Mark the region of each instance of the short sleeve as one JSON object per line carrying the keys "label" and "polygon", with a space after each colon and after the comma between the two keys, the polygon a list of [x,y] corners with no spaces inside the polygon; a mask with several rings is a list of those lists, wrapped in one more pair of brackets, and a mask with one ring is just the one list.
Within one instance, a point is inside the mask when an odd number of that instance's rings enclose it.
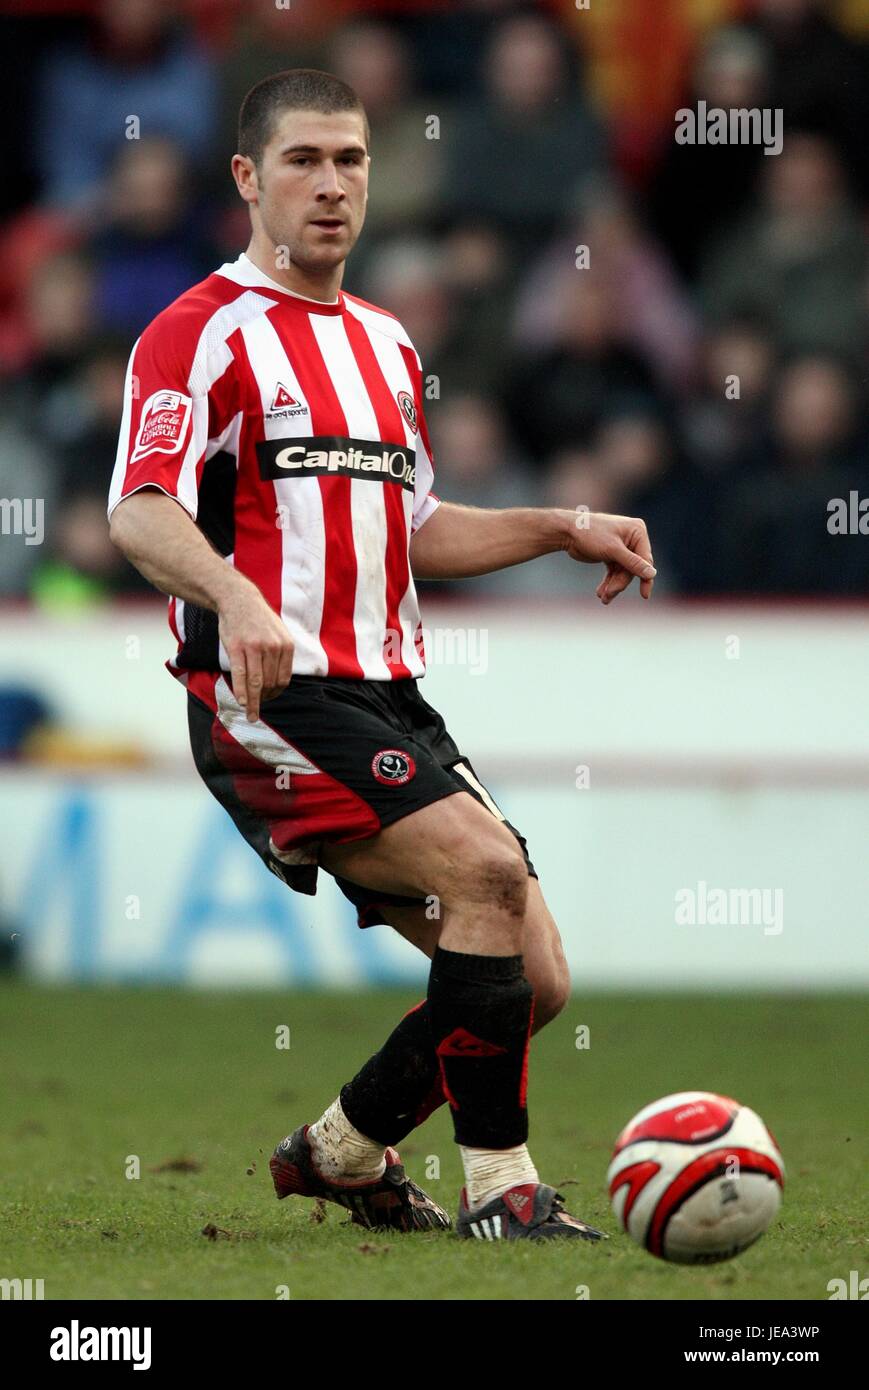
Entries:
{"label": "short sleeve", "polygon": [[135,344],[130,357],[124,388],[124,403],[116,460],[109,493],[108,516],[122,500],[144,487],[155,487],[179,502],[195,520],[197,511],[198,481],[206,452],[208,431],[208,398],[191,393],[192,350],[188,361],[178,345],[178,336],[155,321]]}
{"label": "short sleeve", "polygon": [[440,504],[440,499],[432,490],[434,475],[434,461],[427,424],[422,404],[421,373],[418,378],[417,415],[418,436],[417,443],[417,457],[411,529],[411,534],[415,533],[430,517]]}

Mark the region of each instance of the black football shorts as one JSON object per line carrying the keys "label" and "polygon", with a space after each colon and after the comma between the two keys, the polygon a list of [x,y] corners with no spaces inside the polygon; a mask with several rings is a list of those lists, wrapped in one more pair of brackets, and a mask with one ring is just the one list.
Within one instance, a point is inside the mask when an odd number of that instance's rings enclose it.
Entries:
{"label": "black football shorts", "polygon": [[[415,678],[383,681],[296,675],[280,696],[262,703],[258,722],[251,724],[235,699],[228,674],[222,672],[191,671],[188,682],[188,721],[194,762],[205,783],[270,870],[297,892],[316,893],[319,849],[323,842],[343,843],[368,838],[403,817],[460,790],[468,792],[511,830],[522,848],[530,876],[537,877],[523,836],[508,822],[446,730],[442,717],[421,697]],[[335,875],[339,887],[357,908],[360,928],[385,922],[381,909],[385,904],[414,905],[426,900],[372,890]]]}

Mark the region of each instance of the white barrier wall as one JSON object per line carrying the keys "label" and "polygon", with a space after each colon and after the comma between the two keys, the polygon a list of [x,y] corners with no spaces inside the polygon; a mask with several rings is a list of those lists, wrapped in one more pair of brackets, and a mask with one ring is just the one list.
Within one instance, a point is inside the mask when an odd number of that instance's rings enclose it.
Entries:
{"label": "white barrier wall", "polygon": [[[551,604],[423,604],[429,648],[435,658],[421,687],[427,699],[445,710],[451,727],[477,756],[566,760],[581,754],[668,762],[786,760],[814,772],[840,759],[864,775],[869,764],[869,725],[865,700],[869,687],[869,604],[798,606],[651,603],[621,599],[606,610],[592,600]],[[174,646],[161,607],[145,602],[78,620],[37,619],[29,609],[0,609],[0,681],[33,680],[78,728],[129,735],[157,754],[188,756],[182,694],[162,665]]]}
{"label": "white barrier wall", "polygon": [[[869,980],[866,832],[869,827],[869,660],[865,609],[627,604],[606,610],[582,601],[575,607],[427,606],[427,645],[433,665],[421,687],[510,818],[523,830],[563,936],[576,987],[860,988]],[[21,611],[0,615],[0,683],[34,683],[75,728],[137,739],[160,760],[151,772],[60,775],[55,770],[10,767],[0,775],[0,814],[4,827],[0,903],[30,969],[44,978],[165,979],[227,984],[425,982],[425,961],[386,928],[358,932],[352,909],[324,874],[316,899],[292,894],[264,869],[190,769],[183,691],[161,667],[171,645],[160,610],[136,606],[74,623],[48,622]]]}

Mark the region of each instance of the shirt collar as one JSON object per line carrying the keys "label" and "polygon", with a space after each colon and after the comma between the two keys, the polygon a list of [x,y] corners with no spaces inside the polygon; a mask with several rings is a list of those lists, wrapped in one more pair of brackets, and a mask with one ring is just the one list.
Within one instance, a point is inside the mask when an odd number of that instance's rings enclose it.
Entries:
{"label": "shirt collar", "polygon": [[342,304],[341,292],[334,301],[323,301],[299,294],[286,288],[265,274],[243,251],[235,261],[221,266],[217,273],[242,285],[254,287],[265,287],[317,307],[324,308],[334,308]]}

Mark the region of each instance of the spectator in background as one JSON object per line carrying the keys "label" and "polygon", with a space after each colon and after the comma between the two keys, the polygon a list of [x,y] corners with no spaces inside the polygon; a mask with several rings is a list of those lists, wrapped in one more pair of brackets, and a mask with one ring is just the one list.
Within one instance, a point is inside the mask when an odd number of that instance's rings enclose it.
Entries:
{"label": "spectator in background", "polygon": [[[36,116],[36,158],[45,202],[83,211],[90,211],[119,142],[134,130],[141,136],[163,134],[174,139],[194,162],[205,158],[215,126],[215,80],[210,58],[199,46],[169,0],[100,0],[89,40],[58,47],[43,64]],[[139,123],[131,128],[130,117]]]}
{"label": "spectator in background", "polygon": [[707,482],[679,456],[674,437],[659,409],[639,401],[635,407],[620,407],[602,422],[595,443],[596,463],[615,495],[615,512],[643,517],[655,539],[656,566],[663,578],[663,592],[685,592],[704,587],[707,571],[707,539],[703,522],[708,511],[711,494]]}
{"label": "spectator in background", "polygon": [[129,345],[107,337],[81,341],[77,353],[66,361],[63,379],[50,390],[44,406],[30,419],[29,438],[22,442],[19,424],[0,415],[0,485],[19,490],[2,494],[45,497],[45,542],[17,559],[24,567],[11,577],[0,568],[4,591],[22,592],[25,587],[38,601],[53,606],[77,606],[122,593],[152,594],[152,588],[110,543],[105,518],[105,498],[115,458]]}
{"label": "spectator in background", "polygon": [[680,417],[680,434],[685,449],[702,473],[708,476],[721,476],[735,468],[755,441],[768,436],[767,417],[775,359],[768,333],[758,321],[745,318],[732,320],[707,333],[699,353],[701,375],[696,389],[683,404]]}
{"label": "spectator in background", "polygon": [[[479,395],[459,392],[448,396],[431,415],[432,442],[436,472],[443,494],[452,502],[468,506],[504,508],[540,504],[527,468],[516,453],[497,402]],[[516,583],[510,571],[504,570],[473,579],[473,594],[496,596],[516,592]],[[473,596],[468,586],[464,581],[422,582],[422,592],[448,594],[452,597]]]}
{"label": "spectator in background", "polygon": [[83,359],[96,333],[92,271],[88,262],[76,253],[61,253],[48,259],[34,271],[26,296],[28,334],[33,346],[32,358],[26,370],[11,378],[6,396],[6,406],[33,438],[52,452],[68,438],[75,381]]}
{"label": "spectator in background", "polygon": [[[554,454],[548,465],[544,496],[546,504],[575,512],[579,524],[585,511],[620,513],[620,498],[615,478],[605,469],[598,454],[590,449],[566,448]],[[539,566],[543,573],[534,575],[534,593],[542,596],[553,594],[568,599],[575,597],[592,598],[595,592],[592,575],[583,569],[580,573],[565,575],[561,555],[545,556],[535,562],[535,570]],[[658,572],[666,587],[666,578],[657,562]]]}
{"label": "spectator in background", "polygon": [[[62,438],[55,445],[55,470],[65,498],[89,495],[103,500],[109,486],[117,448],[119,423],[123,408],[123,391],[130,345],[127,340],[104,336],[93,343],[83,357],[67,393],[68,408],[67,427]],[[131,568],[130,574],[139,578],[138,572]]]}
{"label": "spectator in background", "polygon": [[211,273],[219,258],[204,234],[193,198],[190,173],[181,146],[163,137],[147,137],[136,141],[124,141],[118,146],[108,182],[105,203],[106,219],[102,230],[89,242],[88,251],[95,270],[96,309],[103,328],[134,339],[157,314],[194,283]]}
{"label": "spectator in background", "polygon": [[[218,122],[209,165],[210,187],[217,199],[226,200],[226,183],[230,159],[236,148],[239,109],[247,92],[265,76],[283,68],[324,66],[326,34],[343,21],[342,13],[354,9],[353,0],[330,0],[326,5],[320,0],[294,0],[288,7],[260,1],[254,4],[244,3],[237,6],[231,44],[220,57],[218,69]],[[239,238],[248,234],[249,222],[246,211],[241,209]]]}
{"label": "spectator in background", "polygon": [[856,362],[864,346],[866,324],[861,292],[866,270],[866,239],[859,217],[849,198],[839,157],[827,141],[811,134],[786,134],[782,154],[765,160],[762,200],[721,242],[709,258],[701,284],[702,301],[714,325],[746,313],[760,318],[768,327],[776,348],[786,354],[819,352],[843,355]]}
{"label": "spectator in background", "polygon": [[[438,483],[445,495],[475,505],[576,505],[646,515],[653,530],[662,592],[869,593],[865,537],[830,537],[826,507],[831,496],[868,495],[865,414],[869,305],[866,48],[841,35],[823,0],[629,0],[579,13],[571,0],[517,8],[515,0],[461,0],[461,4],[296,0],[285,10],[268,0],[221,11],[236,39],[221,59],[227,125],[221,139],[214,128],[214,75],[180,8],[164,0],[95,0],[93,20],[36,20],[55,46],[37,84],[25,59],[40,46],[31,29],[12,57],[27,69],[15,86],[37,106],[42,203],[17,213],[0,242],[0,496],[44,499],[47,542],[37,547],[8,536],[0,549],[0,592],[73,602],[149,587],[105,542],[104,493],[116,446],[119,390],[131,338],[182,289],[236,254],[248,230],[243,206],[222,212],[239,97],[268,70],[301,65],[335,68],[359,90],[371,113],[376,207],[350,268],[349,291],[384,304],[404,320],[421,354]],[[701,97],[713,106],[784,106],[785,151],[774,159],[755,146],[676,146],[672,113]],[[554,557],[479,580],[489,593],[583,593],[584,576]],[[607,173],[610,142],[641,187],[657,147],[664,156],[644,216]],[[573,29],[596,74],[595,97],[610,113],[606,145],[558,23]],[[199,196],[220,166],[219,193],[201,221]],[[23,157],[9,162],[24,191],[37,189]],[[441,140],[426,140],[425,116],[440,116]],[[576,268],[576,247],[590,248],[590,269]],[[140,139],[127,140],[129,115],[140,119]],[[22,206],[18,187],[6,191],[10,209]]]}
{"label": "spectator in background", "polygon": [[[105,520],[105,499],[82,492],[65,498],[54,508],[46,545],[31,579],[30,592],[36,602],[48,608],[61,609],[82,608],[134,590],[136,586],[129,573],[131,568],[110,541]],[[138,585],[139,593],[146,592],[145,585]]]}
{"label": "spectator in background", "polygon": [[371,193],[359,258],[353,257],[356,271],[369,246],[385,235],[411,230],[424,232],[431,222],[441,178],[441,140],[427,138],[426,118],[431,109],[415,95],[412,55],[400,33],[382,22],[360,21],[340,29],[331,48],[326,66],[354,89],[366,109],[372,134]]}
{"label": "spectator in background", "polygon": [[665,137],[662,160],[649,188],[649,213],[652,226],[670,252],[680,273],[691,281],[696,276],[711,242],[726,233],[733,223],[746,213],[762,165],[771,161],[757,144],[699,145],[678,144],[675,139],[675,109],[704,100],[709,108],[734,109],[762,107],[769,104],[769,60],[761,39],[745,27],[727,26],[711,33],[700,51],[693,74],[693,90],[676,104]]}
{"label": "spectator in background", "polygon": [[492,225],[467,219],[446,233],[439,241],[443,280],[452,305],[452,333],[443,364],[447,387],[465,388],[489,395],[500,390],[505,359],[508,351],[509,324],[514,292],[514,266],[504,237]]}
{"label": "spectator in background", "polygon": [[424,372],[430,369],[445,346],[451,329],[451,305],[445,282],[442,255],[435,244],[418,237],[396,239],[382,245],[372,257],[362,280],[362,295],[373,302],[382,305],[403,323],[422,361]]}
{"label": "spectator in background", "polygon": [[[577,275],[593,273],[606,287],[613,306],[614,319],[619,338],[647,360],[666,391],[685,391],[693,383],[698,325],[689,297],[674,276],[666,254],[643,229],[626,194],[609,178],[593,178],[581,189],[572,223],[563,234],[554,240],[524,277],[517,297],[512,338],[525,347],[549,347],[556,336],[563,304]],[[577,251],[587,247],[587,268],[577,267]]]}
{"label": "spectator in background", "polygon": [[565,284],[558,326],[548,349],[539,350],[520,344],[503,381],[504,408],[517,439],[529,457],[538,461],[559,449],[588,447],[602,419],[614,413],[621,403],[638,399],[653,403],[658,395],[649,367],[642,357],[625,343],[612,286],[592,270],[574,272],[573,278]]}
{"label": "spectator in background", "polygon": [[864,196],[869,192],[869,150],[865,133],[869,124],[869,52],[850,38],[832,21],[828,0],[756,0],[755,30],[762,37],[771,59],[770,105],[783,109],[787,128],[810,129],[825,135],[840,151],[849,168],[853,182]]}
{"label": "spectator in background", "polygon": [[[547,505],[575,512],[578,519],[586,511],[621,512],[621,499],[616,479],[607,472],[599,455],[591,450],[570,447],[557,452],[549,462],[546,474],[533,480],[527,496],[516,500],[515,505],[531,502],[535,506]],[[556,553],[538,558],[533,566],[515,567],[475,579],[474,590],[479,585],[485,595],[512,599],[557,597],[567,601],[580,597],[592,598],[596,587],[593,575],[588,567],[565,567],[562,556]],[[453,593],[461,593],[460,585],[451,585]],[[659,577],[667,584],[658,563]]]}
{"label": "spectator in background", "polygon": [[654,172],[662,136],[667,141],[672,138],[674,112],[684,102],[686,77],[700,40],[712,27],[738,17],[752,0],[623,0],[578,5],[577,0],[560,0],[559,13],[575,42],[586,54],[588,88],[606,119],[612,155],[621,173],[634,186],[643,186]]}
{"label": "spectator in background", "polygon": [[[580,522],[584,511],[618,513],[620,502],[619,488],[615,475],[605,468],[599,454],[591,450],[568,448],[559,451],[550,459],[547,482],[547,498],[550,504],[576,513]],[[590,593],[597,586],[591,585]]]}
{"label": "spectator in background", "polygon": [[442,194],[445,213],[457,223],[469,217],[488,220],[507,235],[520,260],[535,250],[560,225],[578,183],[602,162],[605,154],[602,133],[581,93],[561,31],[543,15],[528,13],[502,20],[494,30],[486,56],[483,75],[484,97],[463,103],[451,128],[445,131],[447,166]]}
{"label": "spectator in background", "polygon": [[[479,86],[486,50],[494,29],[506,17],[510,17],[519,7],[519,0],[463,0],[459,3],[446,4],[441,0],[368,0],[357,0],[357,8],[373,13],[383,12],[396,24],[416,52],[420,77],[425,90],[441,101],[462,98]],[[557,15],[562,0],[536,0],[536,8],[547,8]]]}
{"label": "spectator in background", "polygon": [[499,241],[482,229],[463,228],[456,231],[439,244],[419,238],[399,238],[381,245],[372,255],[355,289],[365,298],[384,307],[397,316],[405,326],[423,363],[424,383],[434,382],[435,393],[426,399],[446,399],[469,390],[485,392],[500,383],[503,365],[503,320],[498,311],[498,282],[503,269],[498,260]]}
{"label": "spectator in background", "polygon": [[451,502],[469,506],[504,508],[537,504],[533,477],[523,460],[518,457],[508,432],[503,414],[496,402],[479,395],[457,393],[441,404],[434,417],[432,441],[439,483]]}
{"label": "spectator in background", "polygon": [[35,274],[28,295],[32,334],[38,350],[29,369],[8,381],[0,397],[0,497],[41,500],[44,534],[39,545],[25,544],[21,536],[4,538],[0,551],[0,594],[31,595],[50,604],[89,602],[112,593],[149,591],[149,587],[110,543],[105,520],[105,495],[114,462],[129,344],[99,338],[94,324],[92,279],[88,263],[79,256],[64,254],[51,259]]}
{"label": "spectator in background", "polygon": [[39,348],[33,339],[28,300],[29,287],[45,263],[62,252],[75,249],[80,239],[79,234],[63,216],[32,207],[17,216],[0,231],[0,376],[25,369],[32,361]]}
{"label": "spectator in background", "polygon": [[771,445],[758,440],[750,451],[741,479],[720,494],[709,545],[717,560],[706,587],[711,590],[768,594],[826,593],[842,595],[866,592],[866,538],[859,535],[833,535],[828,529],[828,504],[833,497],[847,499],[853,488],[864,498],[869,492],[865,417],[849,370],[834,358],[816,356],[796,359],[783,370],[774,395]]}

